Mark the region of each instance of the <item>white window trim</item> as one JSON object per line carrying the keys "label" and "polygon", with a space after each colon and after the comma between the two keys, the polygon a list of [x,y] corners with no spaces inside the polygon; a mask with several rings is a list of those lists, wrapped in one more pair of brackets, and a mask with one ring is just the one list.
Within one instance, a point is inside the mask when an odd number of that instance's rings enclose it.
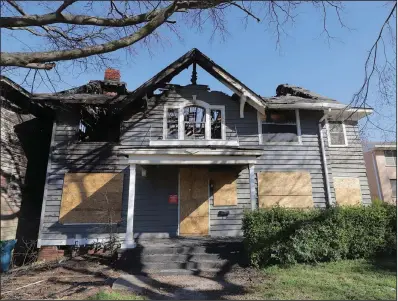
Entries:
{"label": "white window trim", "polygon": [[[302,138],[301,127],[299,109],[295,109],[296,123],[298,142],[268,142],[264,143],[262,134],[262,116],[263,115],[258,112],[257,113],[258,129],[259,137],[259,144],[262,145],[302,145]],[[285,109],[281,109],[282,112]]]}
{"label": "white window trim", "polygon": [[[178,105],[170,106],[164,106],[163,123],[163,140],[156,140],[150,141],[150,146],[179,145],[223,145],[238,146],[240,142],[236,141],[227,141],[226,138],[225,111],[225,106],[221,105],[210,105],[203,101],[196,99],[196,95],[193,95],[193,100],[191,101],[187,100]],[[195,106],[204,107],[206,116],[205,125],[205,140],[184,140],[184,108],[188,106]],[[178,109],[178,139],[167,139],[167,118],[169,109]],[[211,110],[221,110],[221,139],[211,139]]]}
{"label": "white window trim", "polygon": [[328,145],[330,148],[341,147],[346,147],[348,146],[348,142],[347,137],[345,123],[342,121],[337,121],[335,122],[339,122],[342,124],[343,130],[344,139],[345,143],[344,144],[336,145],[338,144],[332,145],[331,141],[330,132],[330,127],[329,122],[326,118],[325,124],[326,123],[327,136],[328,140]]}

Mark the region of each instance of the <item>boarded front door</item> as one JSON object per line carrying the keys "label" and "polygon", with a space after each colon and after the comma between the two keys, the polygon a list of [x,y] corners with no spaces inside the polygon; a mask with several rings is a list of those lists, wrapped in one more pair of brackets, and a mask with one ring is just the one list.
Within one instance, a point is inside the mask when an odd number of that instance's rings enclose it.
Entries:
{"label": "boarded front door", "polygon": [[180,168],[180,235],[209,235],[209,212],[208,189],[208,172],[207,168],[198,167]]}

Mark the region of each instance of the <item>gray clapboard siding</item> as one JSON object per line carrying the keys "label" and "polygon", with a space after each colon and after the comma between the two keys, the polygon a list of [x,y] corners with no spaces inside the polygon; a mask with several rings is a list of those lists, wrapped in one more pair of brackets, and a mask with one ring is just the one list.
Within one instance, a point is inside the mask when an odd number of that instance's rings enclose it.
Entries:
{"label": "gray clapboard siding", "polygon": [[[76,142],[79,120],[73,112],[58,111],[56,117],[56,125],[54,130],[54,139],[52,142],[51,163],[48,169],[47,182],[45,197],[46,205],[44,211],[44,216],[40,233],[41,242],[56,241],[67,239],[90,238],[94,238],[112,233],[126,233],[126,223],[128,194],[129,172],[128,166],[126,158],[118,157],[114,149],[114,144],[110,143],[80,143]],[[70,172],[108,172],[123,172],[124,176],[122,206],[122,220],[120,223],[111,225],[106,224],[98,225],[93,224],[71,225],[64,225],[59,223],[59,215],[62,196],[63,181],[65,173]]]}
{"label": "gray clapboard siding", "polygon": [[[313,193],[313,202],[316,207],[326,207],[326,194],[323,165],[320,149],[318,126],[318,121],[322,116],[322,112],[312,111],[307,111],[299,110],[302,138],[302,144],[294,143],[286,143],[278,145],[265,143],[261,146],[263,150],[264,154],[258,158],[255,167],[255,173],[263,171],[309,171],[311,178]],[[254,181],[255,185],[255,190],[257,195],[257,181]],[[258,207],[258,196],[256,195],[256,201]]]}
{"label": "gray clapboard siding", "polygon": [[[240,170],[238,175],[237,182],[237,206],[214,206],[212,201],[210,201],[210,236],[234,236],[241,235],[242,219],[244,210],[251,210],[250,185],[248,178],[249,178],[249,169],[247,165],[246,167]],[[218,211],[229,211],[229,215],[225,217],[218,216]]]}
{"label": "gray clapboard siding", "polygon": [[323,127],[324,141],[327,157],[329,173],[330,187],[332,198],[332,202],[336,204],[333,177],[354,177],[359,179],[360,183],[363,204],[370,204],[371,201],[364,160],[362,147],[359,135],[358,123],[353,121],[345,121],[345,125],[348,145],[339,147],[329,145],[327,129],[326,125]]}
{"label": "gray clapboard siding", "polygon": [[[169,195],[178,195],[178,166],[137,166],[136,173],[136,179],[135,198],[133,227],[134,237],[152,237],[157,235],[157,233],[164,233],[164,235],[171,237],[177,235],[178,223],[178,205],[168,203],[168,199]],[[141,167],[146,170],[146,176],[142,175]]]}
{"label": "gray clapboard siding", "polygon": [[[77,143],[78,118],[69,112],[58,112],[51,158],[52,162],[48,174],[46,198],[47,203],[44,218],[42,238],[47,240],[90,236],[103,235],[104,228],[96,226],[71,226],[59,225],[58,220],[64,174],[69,171],[92,172],[125,172],[123,202],[122,223],[112,226],[111,230],[121,234],[125,231],[126,223],[128,192],[128,159],[121,155],[121,150],[147,148],[150,140],[162,139],[164,106],[173,106],[192,99],[193,94],[198,99],[213,105],[225,105],[225,120],[227,141],[239,139],[240,148],[253,149],[261,149],[263,153],[254,165],[253,186],[251,191],[248,166],[241,166],[237,182],[238,205],[234,206],[214,206],[210,201],[210,235],[215,236],[230,236],[241,235],[241,220],[245,211],[252,209],[252,200],[257,205],[257,171],[308,171],[311,176],[314,204],[318,207],[326,207],[326,192],[318,129],[318,122],[324,113],[318,111],[300,111],[301,134],[302,144],[292,143],[269,144],[259,145],[257,113],[252,107],[246,104],[244,120],[240,118],[239,103],[222,92],[208,91],[203,87],[188,87],[175,91],[169,91],[167,96],[156,96],[148,100],[146,112],[137,112],[125,117],[121,124],[121,135],[119,143]],[[133,230],[136,237],[140,236],[170,237],[177,233],[178,221],[178,210],[176,205],[168,204],[167,199],[170,194],[175,194],[178,189],[178,166],[148,166],[147,176],[143,177],[140,171],[140,166],[137,166],[135,209]],[[370,199],[361,145],[358,139],[357,123],[348,123],[346,127],[349,143],[348,147],[339,148],[329,147],[325,126],[323,131],[332,200],[334,202],[333,176],[354,176],[359,178],[364,203],[369,203]],[[218,217],[219,210],[229,210],[228,217]],[[156,168],[159,172],[153,173]]]}

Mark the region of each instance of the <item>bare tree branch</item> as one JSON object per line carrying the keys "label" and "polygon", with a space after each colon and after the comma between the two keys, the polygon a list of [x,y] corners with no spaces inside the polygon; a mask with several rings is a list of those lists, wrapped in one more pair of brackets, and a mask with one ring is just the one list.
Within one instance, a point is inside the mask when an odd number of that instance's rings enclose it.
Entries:
{"label": "bare tree branch", "polygon": [[135,43],[152,33],[157,28],[161,25],[174,13],[177,1],[173,3],[164,9],[160,10],[152,20],[133,34],[122,39],[112,41],[107,43],[84,48],[59,51],[43,52],[21,53],[1,53],[0,65],[5,66],[15,66],[26,67],[32,63],[44,63],[50,61],[54,61],[67,60],[87,57],[93,55],[105,53],[117,50],[121,48],[126,47]]}
{"label": "bare tree branch", "polygon": [[64,10],[69,6],[78,0],[65,0],[61,6],[57,9],[55,13],[57,14],[61,14],[63,10]]}

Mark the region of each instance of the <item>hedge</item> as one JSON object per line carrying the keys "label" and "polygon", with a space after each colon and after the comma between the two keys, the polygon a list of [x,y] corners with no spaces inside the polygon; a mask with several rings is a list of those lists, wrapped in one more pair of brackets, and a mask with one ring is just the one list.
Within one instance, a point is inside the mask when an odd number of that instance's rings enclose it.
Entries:
{"label": "hedge", "polygon": [[299,262],[312,263],[345,259],[368,258],[381,253],[389,255],[396,254],[396,207],[391,205],[379,205],[377,206],[335,207],[327,209],[315,209],[304,210],[275,207],[270,209],[262,209],[245,213],[243,220],[243,227],[245,246],[251,264],[258,267],[273,263],[291,264]]}

